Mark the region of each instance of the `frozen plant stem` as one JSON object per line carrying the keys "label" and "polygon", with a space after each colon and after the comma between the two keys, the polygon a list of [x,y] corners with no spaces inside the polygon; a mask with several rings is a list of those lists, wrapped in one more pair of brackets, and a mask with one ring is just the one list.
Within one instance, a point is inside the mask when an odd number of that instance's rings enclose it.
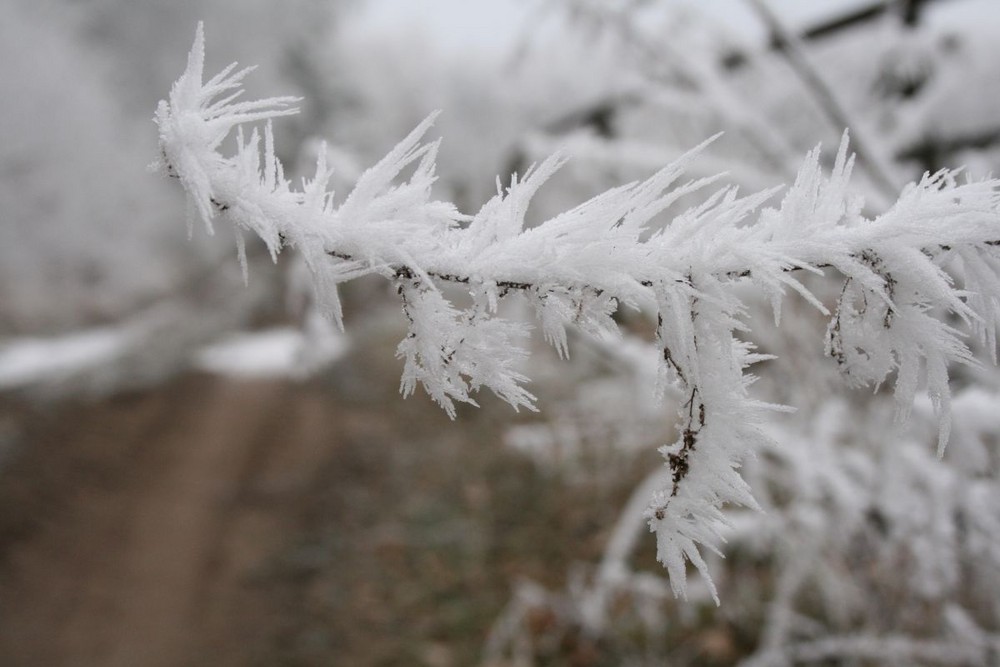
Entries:
{"label": "frozen plant stem", "polygon": [[[959,332],[938,318],[952,312],[994,349],[1000,312],[1000,181],[958,182],[948,170],[906,186],[891,209],[871,220],[862,215],[862,202],[848,191],[852,162],[844,139],[830,175],[820,169],[818,148],[807,155],[794,182],[776,206],[766,207],[775,190],[740,197],[735,188],[721,187],[662,227],[651,224],[680,198],[718,183],[719,177],[682,182],[683,169],[700,147],[643,181],[614,188],[533,227],[525,227],[525,212],[534,193],[563,163],[555,156],[515,178],[471,217],[431,197],[438,143],[420,144],[434,117],[428,118],[361,178],[339,206],[327,186],[331,174],[321,150],[315,176],[293,189],[275,155],[271,124],[246,136],[242,125],[294,113],[294,97],[237,102],[247,70],[235,71],[235,65],[203,82],[204,40],[200,25],[185,71],[157,110],[161,156],[155,167],[180,181],[209,232],[216,218],[234,224],[243,258],[242,230],[256,232],[275,256],[286,245],[301,251],[312,273],[318,300],[339,325],[341,317],[336,285],[364,274],[379,274],[394,283],[410,328],[396,351],[405,363],[400,387],[405,395],[420,385],[453,417],[455,401],[474,403],[472,393],[485,386],[515,407],[535,408],[519,366],[526,355],[527,325],[498,317],[498,304],[516,293],[533,307],[543,333],[562,355],[568,354],[566,326],[594,334],[619,333],[612,315],[619,306],[651,305],[656,310],[658,354],[648,361],[658,367],[661,388],[674,381],[689,399],[681,410],[682,427],[679,442],[660,448],[672,474],[652,497],[646,515],[675,593],[684,594],[686,561],[709,576],[698,548],[719,548],[725,503],[757,506],[738,470],[746,455],[771,442],[761,427],[774,406],[752,399],[747,367],[761,358],[746,341],[746,307],[732,286],[749,281],[770,298],[777,321],[783,296],[789,287],[829,316],[827,309],[796,277],[798,271],[837,270],[846,283],[828,334],[828,350],[852,384],[881,384],[892,372],[899,416],[908,414],[922,374],[940,419],[940,447],[948,440],[950,398],[947,372],[950,362],[975,363]],[[472,306],[458,309],[437,287],[445,281],[467,288]],[[236,128],[236,153],[225,157],[218,148]],[[941,267],[946,263],[960,280],[961,289]],[[407,166],[415,167],[408,180],[398,179]]]}
{"label": "frozen plant stem", "polygon": [[776,44],[792,69],[815,99],[819,107],[835,127],[852,127],[854,149],[862,158],[873,180],[890,202],[902,181],[895,168],[874,140],[850,114],[847,107],[808,56],[802,40],[785,26],[766,0],[748,0],[770,31]]}

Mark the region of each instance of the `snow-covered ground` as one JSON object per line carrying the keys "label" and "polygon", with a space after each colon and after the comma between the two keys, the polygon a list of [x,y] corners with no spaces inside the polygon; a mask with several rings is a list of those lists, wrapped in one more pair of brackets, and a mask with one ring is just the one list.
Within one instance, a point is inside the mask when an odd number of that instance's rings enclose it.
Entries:
{"label": "snow-covered ground", "polygon": [[[318,367],[333,362],[348,350],[347,336],[336,334],[315,335],[290,327],[280,327],[251,333],[236,333],[195,351],[192,356],[192,365],[199,370],[237,378],[302,378]],[[11,390],[59,382],[72,376],[98,369],[123,356],[129,347],[139,342],[132,330],[123,327],[93,329],[51,338],[21,338],[0,342],[0,390]]]}
{"label": "snow-covered ground", "polygon": [[18,388],[40,383],[58,381],[72,374],[99,367],[114,360],[131,341],[131,335],[123,328],[98,328],[54,338],[21,338],[0,343],[0,390]]}

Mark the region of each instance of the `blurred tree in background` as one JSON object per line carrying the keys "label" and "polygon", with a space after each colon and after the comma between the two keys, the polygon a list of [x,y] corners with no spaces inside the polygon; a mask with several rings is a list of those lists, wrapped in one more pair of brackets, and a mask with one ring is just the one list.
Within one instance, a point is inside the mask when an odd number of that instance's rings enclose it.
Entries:
{"label": "blurred tree in background", "polygon": [[[848,125],[860,154],[856,181],[874,215],[924,171],[965,164],[978,176],[998,169],[997,18],[958,0],[852,3],[783,33],[762,19],[760,42],[684,4],[665,1],[595,2],[560,0],[534,9],[511,56],[456,55],[419,32],[365,30],[365,3],[298,0],[292,10],[265,2],[143,3],[97,0],[86,3],[10,3],[0,24],[0,74],[11,91],[2,106],[0,162],[0,387],[13,391],[0,423],[6,497],[53,524],[68,520],[37,499],[73,475],[79,461],[114,480],[132,473],[106,461],[136,451],[125,445],[68,455],[66,478],[46,478],[37,433],[94,448],[52,428],[70,415],[100,432],[91,408],[128,421],[126,409],[78,406],[78,395],[114,395],[139,386],[146,411],[157,394],[190,412],[184,393],[206,400],[200,387],[167,381],[192,367],[310,379],[264,428],[272,434],[243,437],[257,451],[230,502],[253,524],[253,502],[273,509],[264,529],[234,528],[240,540],[265,534],[275,545],[250,568],[239,570],[239,544],[219,557],[243,596],[255,584],[262,597],[233,597],[237,606],[265,598],[283,613],[244,622],[260,631],[256,660],[294,664],[466,664],[480,657],[493,664],[991,664],[1000,646],[997,444],[1000,377],[993,368],[954,369],[955,436],[943,460],[935,458],[931,404],[918,404],[907,428],[890,422],[891,396],[848,391],[821,350],[825,322],[806,304],[787,302],[781,327],[757,326],[754,343],[779,357],[760,368],[756,395],[800,408],[768,428],[781,447],[757,453],[744,472],[766,512],[733,511],[726,557],[709,563],[724,602],[719,609],[696,587],[689,602],[674,602],[647,540],[641,511],[660,472],[643,481],[651,450],[676,438],[673,416],[682,397],[651,400],[654,371],[642,363],[656,325],[633,311],[615,313],[630,335],[615,345],[573,336],[570,366],[539,348],[533,374],[543,413],[512,422],[499,406],[443,425],[420,404],[395,407],[392,347],[404,320],[383,284],[362,282],[345,291],[346,338],[317,319],[300,261],[286,256],[274,267],[263,249],[250,245],[251,287],[244,287],[227,238],[188,244],[176,219],[183,206],[175,188],[141,170],[156,154],[147,117],[174,77],[195,21],[202,17],[213,37],[209,72],[234,59],[263,65],[249,92],[302,94],[304,113],[282,126],[278,151],[287,165],[310,169],[324,136],[342,191],[432,109],[442,109],[437,195],[473,212],[508,178],[562,146],[572,159],[534,200],[529,216],[537,222],[600,191],[647,175],[711,135],[726,131],[689,166],[692,177],[725,171],[748,192],[790,181],[804,153],[820,141],[830,147]],[[38,593],[17,563],[43,530],[4,532],[7,590]],[[267,412],[273,391],[212,389],[207,404],[237,423],[250,405]],[[269,494],[260,480],[281,475],[270,451],[306,447],[297,465],[316,468],[291,490]],[[97,650],[65,664],[158,664]],[[807,286],[829,306],[836,302],[842,283],[816,277]],[[30,641],[3,640],[17,664],[33,664]],[[202,652],[217,664],[246,664],[222,643]],[[749,297],[756,322],[767,322],[769,305]],[[451,456],[467,474],[450,476],[437,469]],[[398,410],[402,425],[371,427]],[[183,439],[213,437],[193,426]],[[55,413],[38,418],[37,397]]]}

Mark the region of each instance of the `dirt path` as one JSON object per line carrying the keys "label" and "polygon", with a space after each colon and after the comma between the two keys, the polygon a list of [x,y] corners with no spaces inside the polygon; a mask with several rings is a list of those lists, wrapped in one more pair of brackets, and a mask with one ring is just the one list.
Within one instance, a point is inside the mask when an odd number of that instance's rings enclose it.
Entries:
{"label": "dirt path", "polygon": [[[271,382],[236,383],[193,375],[152,391],[102,402],[42,408],[16,404],[0,396],[0,667],[247,667],[405,664],[444,667],[477,664],[487,632],[509,598],[511,583],[527,578],[559,590],[571,563],[596,561],[602,549],[602,527],[611,525],[631,486],[565,485],[499,444],[511,414],[505,406],[485,404],[452,422],[424,396],[399,400],[395,375],[365,365],[340,368],[327,379],[299,385]],[[4,441],[16,444],[4,459]],[[576,643],[558,644],[572,654]]]}
{"label": "dirt path", "polygon": [[[319,426],[331,410],[320,398],[279,383],[234,383],[191,377],[162,392],[115,401],[103,407],[62,409],[28,419],[26,447],[32,448],[4,470],[0,551],[3,558],[0,594],[0,660],[3,665],[148,666],[250,664],[274,625],[266,602],[252,587],[253,576],[291,529],[282,513],[281,494],[307,481],[317,457],[330,447],[329,436]],[[18,474],[32,483],[18,484]]]}

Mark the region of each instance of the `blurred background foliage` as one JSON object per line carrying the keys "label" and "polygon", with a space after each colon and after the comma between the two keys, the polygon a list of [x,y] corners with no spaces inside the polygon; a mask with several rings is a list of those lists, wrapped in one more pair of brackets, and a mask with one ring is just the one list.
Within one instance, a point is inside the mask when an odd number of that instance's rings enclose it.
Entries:
{"label": "blurred background foliage", "polygon": [[[997,450],[1000,376],[993,367],[954,370],[957,433],[943,461],[934,457],[929,403],[905,427],[891,422],[891,400],[848,391],[821,354],[825,323],[809,305],[788,299],[781,326],[772,326],[767,303],[754,304],[755,343],[779,358],[761,366],[758,394],[800,408],[771,426],[780,448],[760,453],[745,471],[767,513],[735,512],[727,558],[712,563],[724,602],[718,609],[698,590],[687,603],[669,597],[635,506],[662,469],[654,448],[672,440],[677,398],[652,399],[651,325],[638,311],[617,313],[629,336],[616,343],[574,337],[572,361],[559,361],[539,343],[531,372],[542,414],[514,415],[488,398],[452,423],[423,397],[397,397],[402,317],[380,281],[344,287],[346,333],[317,319],[301,264],[290,252],[274,264],[261,248],[251,249],[250,285],[243,286],[228,230],[187,242],[180,189],[145,172],[157,149],[150,115],[179,72],[197,20],[207,25],[210,71],[234,61],[261,66],[249,81],[250,93],[303,95],[302,114],[279,124],[279,152],[293,178],[307,173],[321,149],[337,168],[340,191],[431,111],[441,108],[438,194],[472,213],[513,173],[561,148],[572,160],[534,202],[536,220],[616,185],[642,177],[719,131],[725,132],[692,165],[692,177],[718,172],[750,192],[788,182],[808,148],[835,145],[848,125],[859,154],[856,183],[874,216],[922,171],[965,164],[974,176],[997,171],[1000,157],[1000,11],[988,0],[773,2],[778,26],[756,2],[698,3],[669,0],[403,3],[386,0],[200,1],[10,0],[0,12],[0,425],[0,663],[16,665],[466,665],[993,664],[1000,649],[1000,493]],[[815,278],[814,291],[830,304],[841,290],[836,278]]]}

